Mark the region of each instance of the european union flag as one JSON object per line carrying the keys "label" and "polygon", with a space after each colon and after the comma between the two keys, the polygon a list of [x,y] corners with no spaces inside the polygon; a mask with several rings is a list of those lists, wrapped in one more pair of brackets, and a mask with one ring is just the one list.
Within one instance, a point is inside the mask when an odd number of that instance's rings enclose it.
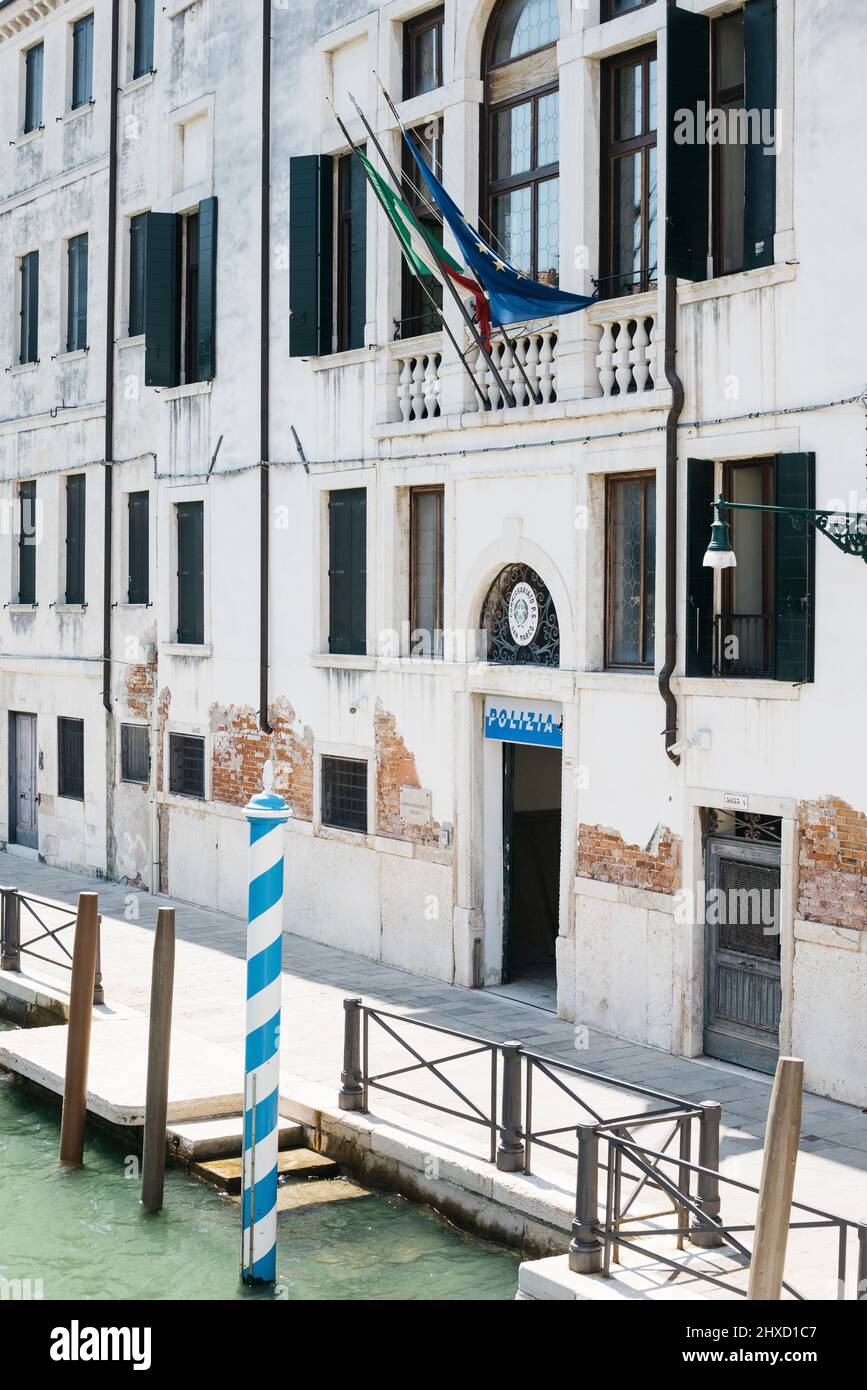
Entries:
{"label": "european union flag", "polygon": [[507,263],[492,249],[469,223],[420,154],[408,133],[403,133],[433,201],[439,209],[457,241],[465,261],[488,295],[493,323],[500,325],[552,315],[561,315],[582,310],[594,301],[590,298],[566,292],[533,280]]}

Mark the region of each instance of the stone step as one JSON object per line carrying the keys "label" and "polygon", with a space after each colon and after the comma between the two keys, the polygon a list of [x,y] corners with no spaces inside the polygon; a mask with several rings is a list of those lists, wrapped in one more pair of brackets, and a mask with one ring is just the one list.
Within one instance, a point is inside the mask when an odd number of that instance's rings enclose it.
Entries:
{"label": "stone step", "polygon": [[[278,1178],[298,1180],[308,1178],[324,1179],[336,1176],[339,1170],[336,1163],[325,1156],[306,1149],[288,1149],[280,1152],[278,1156]],[[240,1193],[242,1178],[242,1161],[239,1157],[191,1163],[190,1172],[233,1196]]]}
{"label": "stone step", "polygon": [[[224,1118],[199,1120],[169,1125],[167,1133],[167,1150],[169,1157],[179,1160],[201,1162],[206,1160],[240,1157],[242,1138],[242,1118],[238,1116]],[[279,1149],[284,1150],[298,1148],[304,1144],[304,1132],[301,1126],[281,1117],[279,1131]]]}

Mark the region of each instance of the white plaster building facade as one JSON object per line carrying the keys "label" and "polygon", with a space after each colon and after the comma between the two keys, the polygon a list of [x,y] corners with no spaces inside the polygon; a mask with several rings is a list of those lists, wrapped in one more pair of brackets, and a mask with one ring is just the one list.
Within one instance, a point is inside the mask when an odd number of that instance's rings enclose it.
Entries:
{"label": "white plaster building facade", "polygon": [[[706,544],[709,493],[866,512],[862,288],[853,263],[867,230],[867,195],[855,177],[866,106],[867,24],[857,5],[775,0],[683,0],[680,8],[707,21],[697,40],[712,104],[746,105],[756,81],[777,113],[770,202],[771,235],[751,247],[741,167],[706,148],[692,206],[705,230],[701,274],[664,291],[668,239],[679,236],[671,147],[666,3],[471,0],[252,4],[174,0],[154,10],[152,60],[142,73],[134,0],[8,0],[0,8],[0,272],[4,371],[0,384],[0,568],[1,838],[13,849],[241,914],[246,906],[246,802],[269,754],[293,815],[286,829],[286,929],[413,971],[475,987],[554,982],[561,1015],[673,1052],[769,1065],[778,1049],[803,1056],[812,1090],[867,1105],[867,754],[858,724],[867,685],[867,569],[822,536],[803,544],[805,590],[783,592],[781,519],[734,524],[739,580],[701,573],[695,515]],[[499,338],[492,349],[518,399],[511,408],[475,357],[484,410],[447,337],[410,300],[397,243],[371,192],[358,194],[331,102],[357,142],[369,139],[348,95],[358,98],[391,162],[401,162],[401,136],[375,75],[396,98],[404,124],[439,139],[443,182],[472,222],[490,221],[530,272],[600,299],[585,311],[513,330],[538,405]],[[461,650],[464,636],[505,618],[502,602],[526,574],[557,636],[529,662]],[[705,883],[725,884],[774,892],[775,921],[729,935],[705,915]],[[498,737],[492,707],[513,725],[548,712],[560,746],[544,750]],[[70,299],[82,291],[69,243],[87,233],[87,343],[70,348]],[[75,26],[92,13],[92,98],[72,107],[76,78]],[[343,525],[354,606],[337,641],[334,530]],[[315,294],[304,300],[302,186],[316,200]],[[171,228],[172,328],[152,299],[165,228]],[[38,251],[38,342],[27,344],[22,308],[29,253]],[[447,635],[443,655],[410,651],[423,601]],[[42,43],[42,119],[27,131],[28,51]],[[264,51],[270,56],[269,184],[262,183]],[[35,576],[19,534],[35,483]],[[667,632],[676,642],[669,706],[659,698]],[[757,27],[774,36],[770,63],[746,55]],[[132,221],[149,214],[143,288]],[[794,608],[803,652],[793,664],[782,634]],[[668,344],[685,393],[681,412],[663,366]],[[463,345],[465,324],[447,297],[445,323]],[[798,495],[779,484],[809,456]],[[112,35],[116,26],[117,94],[112,108]],[[739,95],[725,64],[746,68]]]}

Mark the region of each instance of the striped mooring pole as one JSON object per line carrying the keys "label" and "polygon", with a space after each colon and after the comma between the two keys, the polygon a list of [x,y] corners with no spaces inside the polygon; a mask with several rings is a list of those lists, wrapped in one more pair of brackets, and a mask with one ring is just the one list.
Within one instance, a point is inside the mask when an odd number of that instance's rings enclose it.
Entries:
{"label": "striped mooring pole", "polygon": [[252,797],[244,810],[250,829],[247,952],[247,977],[241,1273],[244,1282],[273,1281],[276,1277],[276,1216],[279,1121],[278,1114],[283,879],[284,863],[282,827],[290,812],[284,800],[273,792],[273,765],[268,761],[263,772],[263,792]]}

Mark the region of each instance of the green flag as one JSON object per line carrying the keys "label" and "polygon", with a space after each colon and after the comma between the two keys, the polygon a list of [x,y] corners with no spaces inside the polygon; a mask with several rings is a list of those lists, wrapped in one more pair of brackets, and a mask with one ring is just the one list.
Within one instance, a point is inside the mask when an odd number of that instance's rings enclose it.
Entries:
{"label": "green flag", "polygon": [[451,257],[432,235],[422,229],[410,208],[377,173],[365,155],[356,150],[365,172],[400,240],[405,259],[416,275],[443,279],[444,267],[455,275],[463,275],[463,267]]}

